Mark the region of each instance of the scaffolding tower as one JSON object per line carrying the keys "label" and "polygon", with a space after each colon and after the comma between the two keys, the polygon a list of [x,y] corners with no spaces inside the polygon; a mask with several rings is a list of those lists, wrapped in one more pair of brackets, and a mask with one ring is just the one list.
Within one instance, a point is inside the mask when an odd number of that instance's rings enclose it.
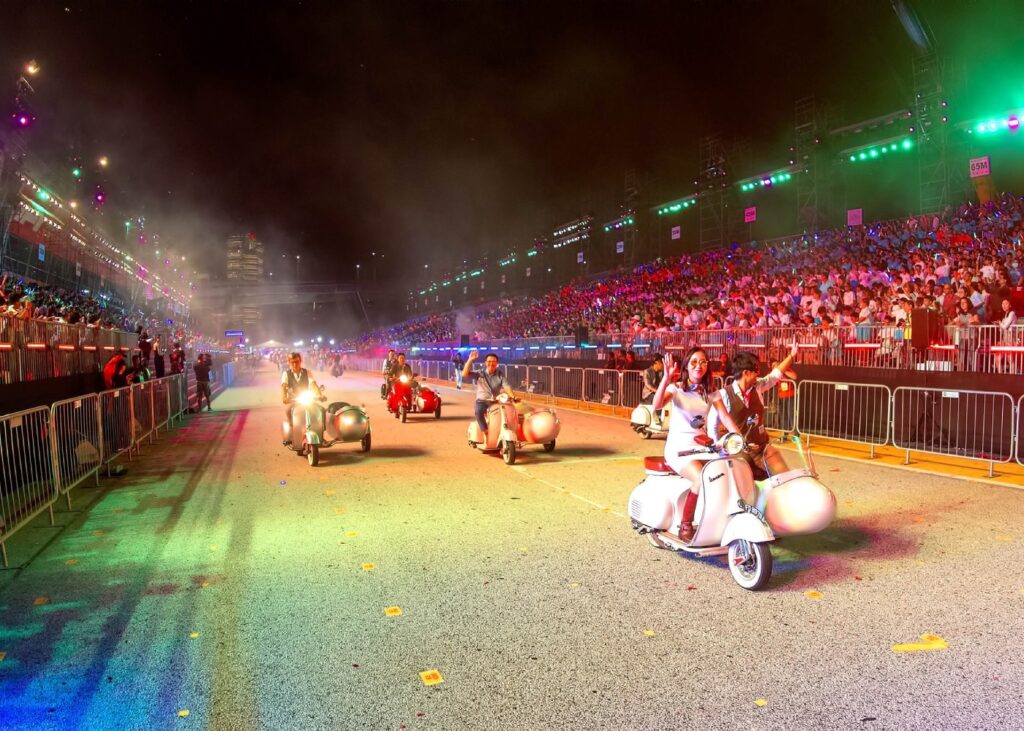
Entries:
{"label": "scaffolding tower", "polygon": [[791,164],[802,166],[802,171],[796,175],[797,225],[807,232],[814,233],[823,225],[827,225],[827,196],[821,196],[821,188],[826,182],[830,168],[823,156],[821,142],[827,126],[824,111],[814,97],[804,97],[796,101],[794,119],[795,142]]}
{"label": "scaffolding tower", "polygon": [[918,157],[919,189],[919,210],[923,213],[937,213],[950,204],[950,172],[947,127],[947,103],[943,63],[933,49],[929,48],[914,59],[913,68],[914,108],[914,125]]}
{"label": "scaffolding tower", "polygon": [[701,137],[699,155],[700,171],[698,201],[699,223],[699,240],[701,249],[717,248],[725,244],[727,229],[726,193],[729,179],[728,162],[725,147],[719,134]]}

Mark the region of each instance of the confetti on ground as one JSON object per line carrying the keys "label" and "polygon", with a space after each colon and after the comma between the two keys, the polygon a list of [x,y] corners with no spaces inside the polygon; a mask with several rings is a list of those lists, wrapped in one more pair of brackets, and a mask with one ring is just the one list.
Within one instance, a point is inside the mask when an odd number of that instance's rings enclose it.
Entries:
{"label": "confetti on ground", "polygon": [[443,682],[443,678],[441,674],[438,670],[427,670],[419,673],[419,676],[424,684],[424,685],[429,686],[435,685]]}
{"label": "confetti on ground", "polygon": [[40,606],[45,605],[49,603],[49,598],[42,596],[38,596],[40,597],[35,598],[33,602],[34,606]]}
{"label": "confetti on ground", "polygon": [[853,578],[857,581],[862,581],[862,577],[860,576],[856,576],[856,574]]}
{"label": "confetti on ground", "polygon": [[528,548],[526,547],[519,547],[519,549],[518,550],[525,553],[528,552]]}
{"label": "confetti on ground", "polygon": [[580,586],[581,585],[577,582],[572,582],[570,585],[571,588],[579,588]]}
{"label": "confetti on ground", "polygon": [[759,698],[754,701],[755,706],[762,707],[764,706],[768,703],[766,699],[762,698]]}
{"label": "confetti on ground", "polygon": [[184,718],[185,717],[189,716],[189,712],[190,713],[188,709],[182,709],[177,712],[177,716]]}
{"label": "confetti on ground", "polygon": [[375,570],[376,566],[374,563],[362,563],[361,566],[362,570],[367,571],[371,571]]}
{"label": "confetti on ground", "polygon": [[209,587],[209,583],[208,581],[204,581],[200,584],[200,588],[207,588]]}
{"label": "confetti on ground", "polygon": [[948,643],[941,637],[934,634],[927,633],[920,636],[921,642],[897,644],[892,646],[892,651],[896,653],[909,653],[940,650],[948,649]]}
{"label": "confetti on ground", "polygon": [[914,523],[921,523],[925,521],[925,517],[923,516],[917,515],[912,517]]}
{"label": "confetti on ground", "polygon": [[384,609],[384,614],[389,617],[401,616],[402,612],[401,608],[397,606],[391,606]]}
{"label": "confetti on ground", "polygon": [[105,535],[105,531],[101,529],[97,529],[97,530],[92,531],[92,535],[98,537]]}
{"label": "confetti on ground", "polygon": [[693,585],[688,585],[686,588],[687,591],[693,591],[697,589],[697,587]]}
{"label": "confetti on ground", "polygon": [[348,538],[354,538],[359,536],[357,535],[359,535],[357,531],[349,531],[344,535]]}
{"label": "confetti on ground", "polygon": [[200,633],[197,632],[193,632],[188,636],[192,639],[196,639],[200,637]]}
{"label": "confetti on ground", "polygon": [[1012,542],[1013,538],[1011,536],[999,535],[1001,536],[996,536],[996,540],[1002,542]]}
{"label": "confetti on ground", "polygon": [[219,548],[219,546],[215,544],[216,545],[211,545],[209,550],[212,552],[216,552]]}
{"label": "confetti on ground", "polygon": [[77,559],[69,559],[65,561],[65,564],[71,566],[75,565],[80,561]]}
{"label": "confetti on ground", "polygon": [[805,597],[815,600],[823,598],[823,593],[813,590],[808,591],[804,592]]}
{"label": "confetti on ground", "polygon": [[279,483],[279,485],[283,486],[287,485],[287,482],[283,480],[282,479]]}
{"label": "confetti on ground", "polygon": [[347,509],[343,507],[336,507],[335,509],[335,513],[338,514],[343,514],[347,512]]}
{"label": "confetti on ground", "polygon": [[337,491],[333,490],[325,490],[323,495],[330,497],[335,495]]}
{"label": "confetti on ground", "polygon": [[650,629],[647,629],[642,631],[645,636],[653,636],[655,635],[655,631]]}
{"label": "confetti on ground", "polygon": [[611,512],[613,508],[611,507],[604,507],[600,509],[603,511],[601,512]]}

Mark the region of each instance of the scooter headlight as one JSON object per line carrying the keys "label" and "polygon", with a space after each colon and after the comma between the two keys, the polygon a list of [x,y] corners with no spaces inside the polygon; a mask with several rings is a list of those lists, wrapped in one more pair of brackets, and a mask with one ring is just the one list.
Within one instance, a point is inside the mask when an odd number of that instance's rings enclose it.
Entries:
{"label": "scooter headlight", "polygon": [[745,442],[741,434],[734,433],[729,433],[723,438],[722,447],[725,453],[731,456],[737,455],[744,450]]}
{"label": "scooter headlight", "polygon": [[299,394],[296,400],[299,404],[304,406],[308,406],[312,404],[314,400],[314,395],[311,391],[307,390]]}
{"label": "scooter headlight", "polygon": [[399,379],[401,383],[405,384],[409,382],[409,378],[407,375],[403,374],[404,375],[401,375]]}
{"label": "scooter headlight", "polygon": [[509,402],[510,398],[507,393],[501,393],[498,397],[498,402],[504,404]]}

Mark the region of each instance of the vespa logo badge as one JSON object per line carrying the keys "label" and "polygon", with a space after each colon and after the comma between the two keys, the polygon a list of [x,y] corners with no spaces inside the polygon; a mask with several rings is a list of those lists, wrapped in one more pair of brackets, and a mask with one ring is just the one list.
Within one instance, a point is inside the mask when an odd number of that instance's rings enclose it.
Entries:
{"label": "vespa logo badge", "polygon": [[709,478],[708,483],[712,483],[716,481],[724,476],[724,473],[719,473],[713,477]]}
{"label": "vespa logo badge", "polygon": [[761,521],[766,523],[763,513],[753,506],[746,503],[740,498],[737,502],[737,506],[742,510],[753,515]]}

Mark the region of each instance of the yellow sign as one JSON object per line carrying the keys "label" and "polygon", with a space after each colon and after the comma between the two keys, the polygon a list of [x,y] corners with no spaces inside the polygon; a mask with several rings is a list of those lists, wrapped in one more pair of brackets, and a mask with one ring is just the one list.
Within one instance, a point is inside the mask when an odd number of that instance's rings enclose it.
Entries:
{"label": "yellow sign", "polygon": [[429,686],[435,685],[443,682],[443,678],[441,674],[438,670],[427,670],[419,673],[419,676],[424,684],[424,685]]}
{"label": "yellow sign", "polygon": [[909,653],[940,650],[948,649],[948,643],[941,637],[934,634],[927,633],[920,636],[921,642],[897,644],[892,646],[892,651],[898,653]]}
{"label": "yellow sign", "polygon": [[384,608],[384,614],[389,617],[401,616],[402,612],[401,608],[397,606],[392,606]]}
{"label": "yellow sign", "polygon": [[363,563],[361,566],[362,570],[367,571],[371,571],[375,570],[376,566],[374,563]]}

